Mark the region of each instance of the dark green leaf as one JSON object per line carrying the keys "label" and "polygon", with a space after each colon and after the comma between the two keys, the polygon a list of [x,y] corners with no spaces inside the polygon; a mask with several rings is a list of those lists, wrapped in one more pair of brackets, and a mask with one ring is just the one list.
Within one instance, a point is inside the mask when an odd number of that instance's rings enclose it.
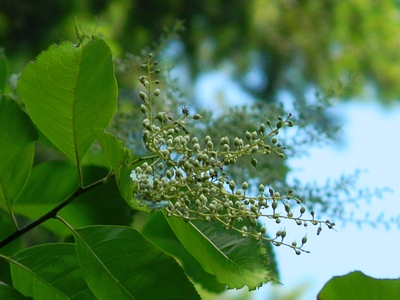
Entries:
{"label": "dark green leaf", "polygon": [[86,40],[79,46],[75,46],[68,42],[52,46],[46,51],[41,53],[34,62],[27,66],[20,78],[17,90],[25,104],[32,119],[46,137],[74,162],[78,164],[95,139],[92,131],[93,127],[106,127],[109,123],[116,110],[117,86],[114,74],[114,67],[111,55],[111,50],[103,40],[95,38],[90,40]]}
{"label": "dark green leaf", "polygon": [[16,102],[5,97],[0,100],[0,164],[0,203],[10,210],[12,205],[25,183],[29,175],[32,166],[34,146],[33,141],[37,139],[37,133],[32,124],[29,118],[18,106]]}
{"label": "dark green leaf", "polygon": [[[4,49],[2,48],[0,48],[0,94],[4,94],[7,78],[7,61],[6,57],[4,53]],[[1,99],[1,95],[0,97]]]}
{"label": "dark green leaf", "polygon": [[205,272],[199,263],[183,246],[171,229],[163,214],[158,212],[152,214],[142,231],[142,234],[163,250],[168,253],[179,259],[186,273],[196,282],[201,284],[204,289],[214,293],[220,293],[226,290],[226,286],[216,281],[215,276],[209,273]]}
{"label": "dark green leaf", "polygon": [[33,297],[35,299],[80,299],[84,300],[91,299],[96,299],[89,289],[83,277],[76,255],[74,244],[45,244],[25,249],[17,253],[8,259],[10,263],[13,283],[14,287],[25,296]]}
{"label": "dark green leaf", "polygon": [[[14,224],[10,216],[4,211],[0,209],[0,241],[10,235],[15,229]],[[0,281],[11,284],[10,270],[9,265],[6,261],[0,259]],[[16,252],[21,249],[21,239],[18,239],[5,246],[0,249],[0,253],[6,255],[10,255]],[[0,299],[6,299],[1,297],[0,297]]]}
{"label": "dark green leaf", "polygon": [[[15,206],[15,212],[31,219],[36,219],[49,211],[62,202],[76,190],[78,183],[78,175],[74,164],[67,162],[53,162],[44,163],[36,166],[32,169],[31,175],[24,189],[16,201]],[[103,224],[126,225],[130,224],[131,218],[129,207],[121,197],[115,183],[111,181],[106,184],[100,186],[82,195],[60,211],[59,215],[65,219],[73,226],[78,227],[96,224]],[[98,180],[107,175],[108,170],[99,167],[87,166],[83,168],[84,179],[89,183]],[[64,237],[71,234],[70,230],[56,220],[52,219],[45,222],[43,225],[57,235]]]}
{"label": "dark green leaf", "polygon": [[177,218],[173,217],[167,220],[175,234],[183,245],[198,261],[202,266],[204,270],[216,276],[216,278],[220,283],[228,285],[228,288],[241,288],[246,285],[251,291],[272,280],[271,272],[268,268],[268,259],[266,251],[262,244],[251,238],[243,238],[236,232],[225,230],[220,223],[215,222],[191,221],[187,223]]}
{"label": "dark green leaf", "polygon": [[12,287],[0,281],[0,299],[5,299],[20,300],[31,299],[29,298],[24,296]]}
{"label": "dark green leaf", "polygon": [[100,299],[144,299],[199,299],[198,294],[176,261],[142,236],[134,229],[127,227],[113,227],[98,226],[79,229],[77,231],[80,237],[75,237],[78,257],[87,282],[94,294]]}
{"label": "dark green leaf", "polygon": [[109,163],[111,167],[114,172],[116,181],[121,194],[128,204],[135,209],[139,210],[143,210],[147,211],[146,207],[139,205],[139,201],[135,200],[133,196],[134,191],[136,187],[130,176],[132,170],[129,164],[131,162],[131,158],[129,150],[124,145],[122,141],[117,140],[115,136],[109,133],[105,133],[103,129],[96,128],[94,131],[97,138],[101,146],[103,152]]}
{"label": "dark green leaf", "polygon": [[335,300],[339,299],[344,300],[352,300],[356,299],[369,300],[394,299],[400,299],[400,279],[376,279],[368,276],[359,271],[355,271],[343,276],[336,276],[327,282],[318,295],[317,299],[322,300]]}

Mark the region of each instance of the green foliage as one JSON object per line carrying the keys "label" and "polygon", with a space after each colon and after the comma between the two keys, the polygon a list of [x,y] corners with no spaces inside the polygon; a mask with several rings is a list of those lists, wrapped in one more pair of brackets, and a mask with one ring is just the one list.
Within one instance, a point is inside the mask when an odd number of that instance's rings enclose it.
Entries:
{"label": "green foliage", "polygon": [[[314,226],[318,235],[324,226],[332,230],[334,223],[317,219],[314,210],[307,211],[305,204],[293,189],[286,186],[284,180],[287,169],[282,162],[286,148],[278,136],[282,130],[293,128],[294,124],[290,113],[283,117],[283,110],[273,111],[240,132],[219,136],[220,132],[207,133],[206,127],[200,130],[202,116],[183,106],[177,114],[163,108],[163,87],[168,91],[168,81],[163,82],[159,62],[149,53],[142,63],[139,77],[138,106],[132,118],[140,123],[129,130],[140,135],[145,149],[125,146],[129,139],[121,140],[105,129],[116,114],[118,93],[111,50],[105,41],[99,38],[79,35],[79,45],[64,43],[52,46],[26,67],[20,78],[15,96],[20,103],[4,96],[0,100],[0,143],[5,146],[0,150],[0,239],[0,295],[13,295],[17,298],[31,297],[35,299],[165,299],[200,299],[194,284],[216,294],[228,289],[246,288],[253,290],[271,281],[278,282],[277,263],[274,258],[274,247],[286,246],[299,255],[306,251],[307,235],[299,243],[287,241],[285,226],[274,233],[273,225],[290,222],[300,226]],[[276,171],[279,175],[268,177],[282,192],[274,191],[272,184],[254,179],[260,170]],[[57,159],[41,160],[34,156],[34,148],[46,147]],[[243,180],[234,180],[239,168],[243,170]],[[44,232],[50,237],[44,243],[39,235]],[[142,215],[150,216],[137,226]]]}
{"label": "green foliage", "polygon": [[[191,137],[185,126],[186,121],[196,122],[202,117],[197,114],[191,115],[187,107],[182,108],[182,116],[178,118],[156,109],[160,97],[159,80],[155,78],[160,71],[150,56],[142,66],[146,73],[138,79],[146,90],[140,91],[143,139],[148,155],[139,157],[114,136],[104,130],[115,113],[117,90],[110,49],[102,39],[82,36],[79,46],[65,42],[58,46],[52,46],[26,67],[19,80],[17,92],[21,98],[27,114],[12,100],[3,96],[0,103],[1,141],[3,146],[0,154],[1,206],[2,225],[1,258],[10,264],[1,274],[1,293],[22,295],[36,299],[67,299],[74,297],[81,299],[153,299],[170,298],[195,299],[200,297],[187,275],[208,290],[218,293],[227,288],[236,289],[246,286],[252,290],[273,279],[277,273],[275,261],[269,262],[268,251],[272,251],[271,245],[288,245],[299,255],[304,245],[285,244],[283,233],[271,238],[266,235],[265,227],[258,224],[258,217],[267,216],[277,223],[281,218],[277,211],[278,203],[287,205],[287,201],[301,201],[290,191],[283,197],[269,188],[266,195],[261,184],[257,198],[247,195],[248,184],[244,182],[239,190],[223,170],[226,166],[234,165],[238,157],[248,157],[248,165],[254,164],[254,154],[283,156],[283,149],[275,137],[281,127],[293,125],[290,116],[284,119],[279,117],[274,127],[268,120],[255,131],[245,133],[247,141],[235,137],[231,150],[229,138],[223,137],[215,150],[211,137],[205,136],[205,145],[201,147],[197,136]],[[56,146],[56,151],[65,154],[63,161],[46,161],[32,166],[34,154],[34,142],[38,137],[35,126],[47,140],[47,144]],[[34,228],[46,228],[52,237],[53,243],[43,244],[34,237],[22,251],[20,241]],[[129,226],[136,211],[155,214],[145,225],[142,234]],[[288,210],[284,219],[332,227],[332,223],[296,217]],[[104,155],[97,158],[98,166],[85,163],[98,147],[94,147],[88,152],[96,139]],[[272,214],[261,213],[271,205],[273,209]],[[175,260],[181,260],[182,268]],[[76,242],[71,243],[71,234]]]}
{"label": "green foliage", "polygon": [[18,92],[22,99],[32,120],[48,139],[52,142],[69,158],[78,164],[94,141],[95,137],[92,130],[96,127],[106,127],[116,111],[117,85],[114,75],[113,63],[111,59],[111,51],[108,46],[103,40],[95,38],[90,40],[85,38],[78,47],[66,41],[58,46],[53,46],[37,58],[35,62],[28,65],[21,77],[18,84]]}
{"label": "green foliage", "polygon": [[349,299],[367,299],[371,300],[388,299],[398,299],[400,296],[400,279],[377,279],[368,276],[359,271],[355,271],[343,276],[336,276],[327,282],[318,295],[317,300],[330,300],[341,299],[345,300]]}

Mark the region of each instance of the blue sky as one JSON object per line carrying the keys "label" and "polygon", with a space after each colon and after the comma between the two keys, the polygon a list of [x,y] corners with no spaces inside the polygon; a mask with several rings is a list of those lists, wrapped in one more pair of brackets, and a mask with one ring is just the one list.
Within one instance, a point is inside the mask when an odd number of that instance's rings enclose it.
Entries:
{"label": "blue sky", "polygon": [[[385,193],[382,199],[374,198],[371,204],[363,204],[358,208],[352,207],[356,213],[369,211],[372,215],[384,212],[387,218],[400,215],[400,177],[398,173],[400,169],[399,149],[400,145],[400,105],[385,109],[370,99],[370,101],[361,101],[338,104],[333,109],[343,117],[343,145],[336,147],[329,147],[310,149],[309,156],[298,159],[289,159],[289,165],[295,170],[290,176],[300,178],[304,182],[317,182],[323,185],[327,178],[336,179],[345,174],[353,174],[355,170],[367,170],[360,177],[357,188],[369,187],[372,191],[375,187],[389,187],[393,192]],[[306,293],[298,299],[315,299],[318,292],[332,276],[344,275],[355,270],[360,270],[370,276],[381,278],[393,278],[400,277],[400,261],[397,256],[400,251],[400,229],[395,224],[387,231],[383,225],[373,228],[366,226],[361,229],[351,224],[342,227],[340,221],[336,221],[337,231],[324,229],[319,237],[315,233],[315,228],[310,228],[305,232],[303,227],[296,235],[298,241],[306,232],[308,237],[307,249],[312,253],[296,256],[291,249],[280,248],[276,250],[283,286],[275,287],[277,295],[287,294],[298,286],[307,288]],[[238,105],[249,103],[251,99],[244,93],[222,72],[214,72],[200,77],[195,95],[202,95],[198,102],[218,113],[231,103]],[[253,294],[255,299],[266,299],[266,295],[273,292],[270,285]],[[295,234],[296,227],[289,231]],[[221,98],[222,86],[225,91]]]}

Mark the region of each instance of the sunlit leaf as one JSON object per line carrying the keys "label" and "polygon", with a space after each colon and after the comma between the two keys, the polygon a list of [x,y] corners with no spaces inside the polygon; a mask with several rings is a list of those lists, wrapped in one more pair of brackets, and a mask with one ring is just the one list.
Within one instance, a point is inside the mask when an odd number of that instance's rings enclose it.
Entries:
{"label": "sunlit leaf", "polygon": [[370,300],[393,299],[400,299],[400,279],[376,279],[368,276],[359,271],[355,271],[343,276],[336,276],[327,282],[323,288],[319,293],[317,299],[320,300],[335,300],[339,299],[344,300],[352,300],[357,299]]}
{"label": "sunlit leaf", "polygon": [[86,280],[91,289],[99,299],[117,299],[121,300],[128,299],[199,299],[198,294],[176,261],[153,244],[133,229],[128,227],[114,227],[97,226],[78,229],[77,231],[80,237],[75,237],[78,257]]}
{"label": "sunlit leaf", "polygon": [[13,284],[14,288],[24,295],[37,299],[80,299],[84,300],[91,299],[96,299],[89,289],[83,277],[76,255],[74,244],[60,244],[45,244],[28,248],[19,252],[7,259],[10,263]]}
{"label": "sunlit leaf", "polygon": [[17,90],[25,104],[28,112],[34,122],[48,139],[73,161],[78,164],[95,139],[92,131],[93,127],[106,127],[109,123],[116,110],[117,86],[114,74],[114,68],[110,49],[104,41],[96,37],[90,40],[86,39],[80,46],[75,46],[68,42],[52,46],[46,51],[41,53],[36,60],[27,66],[20,78]]}
{"label": "sunlit leaf", "polygon": [[167,220],[175,234],[183,245],[198,261],[207,272],[214,274],[219,283],[228,285],[228,288],[241,288],[246,285],[251,291],[272,280],[271,272],[268,268],[268,259],[266,249],[257,240],[250,238],[243,238],[236,232],[225,230],[222,225],[216,222],[192,221],[187,223],[175,217],[170,217]]}

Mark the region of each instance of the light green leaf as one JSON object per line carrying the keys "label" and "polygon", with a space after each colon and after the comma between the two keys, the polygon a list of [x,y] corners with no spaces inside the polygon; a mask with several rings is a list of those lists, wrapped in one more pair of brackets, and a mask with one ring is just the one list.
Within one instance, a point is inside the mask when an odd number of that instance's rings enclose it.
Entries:
{"label": "light green leaf", "polygon": [[266,251],[262,244],[251,238],[243,238],[236,232],[225,230],[220,223],[215,222],[191,221],[187,223],[175,217],[170,217],[167,220],[175,234],[183,245],[197,260],[207,272],[214,274],[218,282],[225,284],[231,289],[235,288],[239,289],[246,285],[251,291],[272,280],[271,272],[268,268],[268,259]]}
{"label": "light green leaf", "polygon": [[18,91],[33,121],[48,139],[52,142],[68,157],[78,164],[95,139],[92,129],[96,127],[106,127],[109,123],[116,110],[117,84],[114,75],[114,68],[110,49],[104,41],[95,37],[91,40],[85,39],[80,46],[75,46],[68,42],[52,46],[46,51],[41,53],[36,60],[26,67],[18,83]]}
{"label": "light green leaf", "polygon": [[86,280],[93,293],[100,299],[117,299],[121,300],[128,299],[199,299],[197,292],[184,273],[182,269],[174,259],[166,254],[132,228],[126,227],[116,227],[94,226],[76,230],[81,238],[75,236],[77,254]]}
{"label": "light green leaf", "polygon": [[121,195],[129,205],[135,209],[140,210],[149,211],[143,206],[139,206],[140,202],[134,199],[133,195],[136,188],[136,186],[130,176],[132,170],[129,164],[132,159],[128,148],[125,147],[122,141],[117,140],[115,136],[109,133],[105,133],[103,129],[96,128],[94,129],[95,135],[101,146],[103,153],[107,159],[115,175],[115,179]]}
{"label": "light green leaf", "polygon": [[33,141],[37,140],[37,133],[29,118],[18,106],[16,102],[5,97],[0,100],[0,164],[0,203],[6,207],[11,211],[11,206],[23,187],[29,175],[31,168],[33,159],[34,149]]}
{"label": "light green leaf", "polygon": [[215,276],[204,271],[204,270],[197,260],[186,250],[171,229],[163,214],[159,212],[151,214],[151,215],[149,220],[143,228],[142,233],[145,237],[149,239],[164,251],[178,259],[182,265],[185,271],[195,282],[200,283],[203,289],[215,293],[220,293],[226,290],[226,286],[216,281]]}
{"label": "light green leaf", "polygon": [[338,299],[345,300],[352,300],[356,299],[369,300],[394,299],[400,299],[400,279],[376,279],[368,276],[359,271],[355,271],[343,276],[336,276],[327,282],[318,295],[317,300],[334,300]]}
{"label": "light green leaf", "polygon": [[74,244],[59,244],[45,244],[25,249],[17,253],[10,258],[5,258],[10,262],[12,279],[14,288],[24,295],[37,299],[80,299],[85,300],[92,299],[96,299],[89,289],[84,279],[77,260]]}

